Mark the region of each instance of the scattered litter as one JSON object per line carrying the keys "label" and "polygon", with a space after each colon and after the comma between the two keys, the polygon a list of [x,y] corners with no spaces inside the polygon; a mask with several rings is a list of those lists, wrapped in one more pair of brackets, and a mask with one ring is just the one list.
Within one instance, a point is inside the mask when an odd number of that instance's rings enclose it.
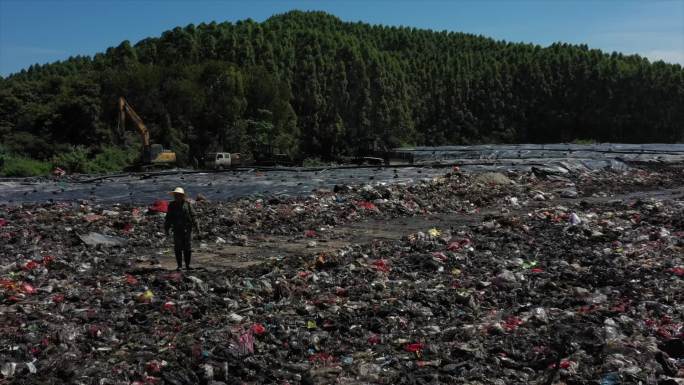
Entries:
{"label": "scattered litter", "polygon": [[118,247],[123,246],[127,243],[126,239],[119,237],[101,234],[99,233],[91,232],[85,235],[79,235],[77,236],[86,244],[90,246]]}

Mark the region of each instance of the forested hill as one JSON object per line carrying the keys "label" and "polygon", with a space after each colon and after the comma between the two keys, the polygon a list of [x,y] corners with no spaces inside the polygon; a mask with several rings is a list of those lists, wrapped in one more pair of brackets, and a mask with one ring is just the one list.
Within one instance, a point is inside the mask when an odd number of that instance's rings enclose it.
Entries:
{"label": "forested hill", "polygon": [[258,23],[250,20],[179,27],[131,45],[128,41],[93,57],[80,57],[42,66],[36,65],[0,81],[0,134],[4,151],[45,159],[75,146],[82,146],[93,154],[107,146],[121,144],[116,118],[117,98],[124,95],[152,130],[153,141],[171,147],[185,159],[210,150],[253,152],[270,145],[277,152],[329,158],[404,145],[430,145],[495,142],[556,142],[580,139],[621,142],[667,142],[684,140],[684,71],[681,66],[649,61],[643,57],[608,54],[581,45],[555,44],[549,47],[505,42],[468,34],[343,22],[326,13],[293,11]]}

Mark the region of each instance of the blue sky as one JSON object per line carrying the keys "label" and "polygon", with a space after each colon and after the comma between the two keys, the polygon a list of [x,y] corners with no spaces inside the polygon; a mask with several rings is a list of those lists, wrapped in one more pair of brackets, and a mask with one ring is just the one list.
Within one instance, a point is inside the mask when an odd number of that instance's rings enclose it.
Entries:
{"label": "blue sky", "polygon": [[173,27],[212,21],[234,21],[249,18],[262,21],[272,15],[294,9],[327,11],[346,21],[363,21],[374,24],[399,25],[473,33],[514,42],[531,42],[545,46],[554,42],[584,43],[609,52],[638,53],[651,59],[684,64],[684,0],[518,0],[442,1],[369,0],[269,1],[263,0],[241,1],[198,0],[194,1],[166,0],[0,0],[0,75],[5,76],[35,63],[45,63],[67,58],[73,55],[92,55],[127,39],[134,43],[146,37],[156,36]]}

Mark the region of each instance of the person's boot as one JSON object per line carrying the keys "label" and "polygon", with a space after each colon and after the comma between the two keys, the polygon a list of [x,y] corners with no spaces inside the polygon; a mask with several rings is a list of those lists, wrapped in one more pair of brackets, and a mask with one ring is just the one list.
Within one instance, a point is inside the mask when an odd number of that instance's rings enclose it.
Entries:
{"label": "person's boot", "polygon": [[175,254],[177,265],[176,271],[180,271],[182,268],[183,263],[182,265],[183,259],[182,252],[177,249],[175,250]]}
{"label": "person's boot", "polygon": [[184,253],[184,258],[185,262],[186,270],[190,270],[192,269],[190,266],[191,256],[191,252],[192,251],[188,250]]}

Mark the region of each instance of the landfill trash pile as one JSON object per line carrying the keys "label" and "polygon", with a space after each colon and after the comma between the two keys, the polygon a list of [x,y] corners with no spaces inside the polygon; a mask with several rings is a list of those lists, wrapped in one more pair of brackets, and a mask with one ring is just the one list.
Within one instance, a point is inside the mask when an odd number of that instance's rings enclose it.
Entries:
{"label": "landfill trash pile", "polygon": [[[140,262],[159,258],[158,250],[170,247],[162,232],[164,203],[150,202],[148,208],[125,205],[103,206],[85,202],[0,207],[0,383],[23,384],[330,384],[417,384],[440,383],[487,384],[684,384],[684,175],[681,168],[651,168],[556,175],[545,171],[469,174],[456,169],[428,181],[412,184],[341,186],[297,199],[258,197],[227,202],[195,201],[204,242],[259,242],[254,236],[268,232],[317,241],[334,236],[335,227],[372,218],[390,221],[445,212],[459,213],[476,221],[435,226],[395,239],[348,245],[336,251],[288,256],[240,269],[173,271],[140,267]],[[670,196],[653,193],[672,188]]]}

